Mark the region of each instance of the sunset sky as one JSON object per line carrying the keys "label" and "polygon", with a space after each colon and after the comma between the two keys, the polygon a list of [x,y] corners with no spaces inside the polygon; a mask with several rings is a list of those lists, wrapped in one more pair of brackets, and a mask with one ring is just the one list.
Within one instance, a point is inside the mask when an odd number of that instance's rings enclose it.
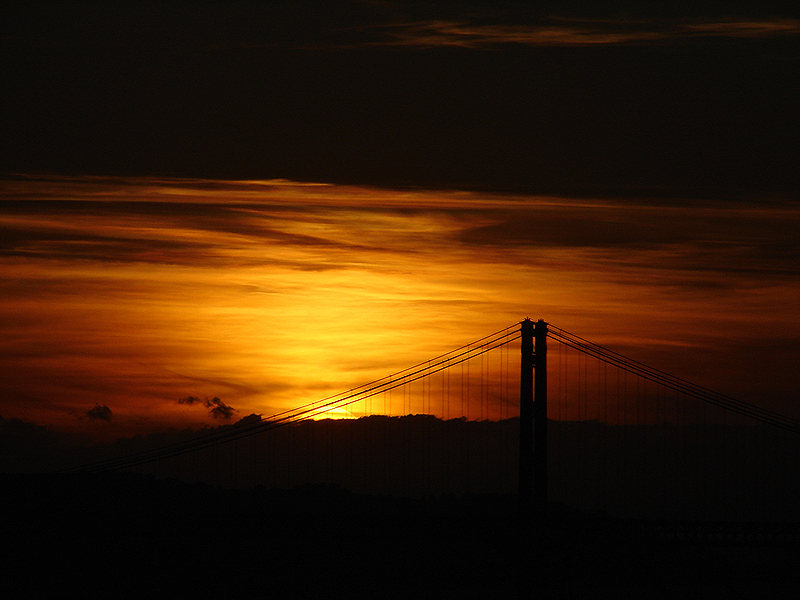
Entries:
{"label": "sunset sky", "polygon": [[800,168],[800,14],[738,3],[688,8],[679,2],[657,11],[582,3],[575,7],[505,3],[294,2],[182,4],[26,3],[2,10],[2,128],[0,196],[0,417],[108,439],[173,426],[217,424],[212,408],[232,409],[232,420],[253,413],[267,415],[390,373],[527,318],[541,319],[698,384],[800,418]]}

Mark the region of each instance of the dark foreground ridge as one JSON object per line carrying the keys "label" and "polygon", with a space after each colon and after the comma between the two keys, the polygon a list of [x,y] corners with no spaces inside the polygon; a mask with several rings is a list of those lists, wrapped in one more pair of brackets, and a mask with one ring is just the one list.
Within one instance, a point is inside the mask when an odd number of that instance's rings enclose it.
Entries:
{"label": "dark foreground ridge", "polygon": [[538,597],[545,585],[553,598],[627,594],[657,598],[693,596],[791,598],[800,580],[795,568],[799,554],[800,525],[777,524],[644,522],[589,515],[551,504],[547,526],[521,521],[518,499],[514,494],[450,495],[417,499],[354,494],[332,485],[301,486],[282,490],[253,489],[235,490],[126,473],[88,475],[2,475],[3,535],[10,557],[4,565],[8,589],[24,590],[20,598],[74,592],[84,597],[190,597],[237,598],[333,596],[399,598]]}
{"label": "dark foreground ridge", "polygon": [[[270,429],[235,441],[198,449],[191,444],[216,436],[227,436],[262,420],[253,414],[237,423],[200,431],[176,431],[122,439],[104,446],[75,447],[28,443],[7,444],[16,451],[0,452],[0,472],[15,473],[93,471],[112,468],[187,482],[242,489],[335,485],[364,496],[436,497],[451,494],[514,494],[518,491],[519,419],[472,421],[417,414],[395,417],[377,415],[356,419],[303,421]],[[606,425],[597,421],[548,421],[549,499],[588,512],[602,511],[619,518],[785,522],[800,519],[800,479],[793,476],[800,461],[800,445],[794,433],[764,426],[677,425],[668,423],[627,426]],[[161,449],[181,448],[184,443],[194,451],[167,455]],[[129,462],[130,457],[145,457],[146,462]],[[16,432],[8,427],[4,431],[13,437]]]}

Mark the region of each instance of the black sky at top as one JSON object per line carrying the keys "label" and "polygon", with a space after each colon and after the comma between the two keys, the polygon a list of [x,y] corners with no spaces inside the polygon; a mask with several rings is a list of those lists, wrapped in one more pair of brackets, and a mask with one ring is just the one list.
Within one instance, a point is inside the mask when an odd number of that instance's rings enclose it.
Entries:
{"label": "black sky at top", "polygon": [[[399,186],[439,186],[555,193],[628,194],[718,196],[798,195],[800,43],[797,35],[759,38],[702,37],[646,43],[540,47],[506,42],[477,47],[385,45],[387,26],[439,20],[485,24],[532,24],[572,18],[671,22],[688,14],[681,5],[635,13],[590,2],[570,6],[538,5],[534,11],[524,5],[324,2],[272,4],[134,4],[121,8],[89,3],[26,4],[4,9],[2,45],[2,149],[0,171],[239,178],[277,178]],[[787,14],[739,5],[707,6],[693,18],[747,18]]]}

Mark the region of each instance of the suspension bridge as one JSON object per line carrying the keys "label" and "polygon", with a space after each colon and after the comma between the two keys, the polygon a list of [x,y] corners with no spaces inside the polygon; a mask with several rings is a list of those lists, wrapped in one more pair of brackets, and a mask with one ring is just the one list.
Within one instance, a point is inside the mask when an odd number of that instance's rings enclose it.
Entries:
{"label": "suspension bridge", "polygon": [[800,459],[800,420],[704,388],[620,354],[553,325],[528,319],[378,380],[266,417],[250,416],[237,424],[192,434],[177,442],[153,448],[123,447],[116,456],[74,469],[81,471],[129,470],[235,487],[289,488],[305,484],[335,484],[354,492],[422,497],[469,493],[516,494],[541,512],[554,503],[592,512],[632,518],[761,521],[797,521],[800,492],[796,474]]}

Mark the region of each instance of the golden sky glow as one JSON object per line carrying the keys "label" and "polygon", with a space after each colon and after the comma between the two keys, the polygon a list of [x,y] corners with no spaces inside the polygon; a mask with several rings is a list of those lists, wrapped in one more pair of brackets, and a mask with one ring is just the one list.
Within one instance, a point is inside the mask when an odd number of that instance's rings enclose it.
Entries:
{"label": "golden sky glow", "polygon": [[[545,320],[688,379],[746,399],[757,397],[778,407],[797,386],[796,365],[800,334],[795,318],[800,299],[796,232],[800,229],[800,209],[775,201],[727,204],[686,200],[624,201],[481,194],[455,191],[405,191],[273,181],[53,178],[6,180],[0,189],[0,363],[5,381],[0,414],[66,430],[106,427],[116,435],[213,421],[205,409],[176,402],[184,397],[220,398],[241,417],[251,413],[268,415],[373,380],[517,322],[526,316]],[[741,374],[744,347],[754,349],[765,380],[752,382]],[[97,404],[113,410],[112,423],[95,423],[85,415]]]}

